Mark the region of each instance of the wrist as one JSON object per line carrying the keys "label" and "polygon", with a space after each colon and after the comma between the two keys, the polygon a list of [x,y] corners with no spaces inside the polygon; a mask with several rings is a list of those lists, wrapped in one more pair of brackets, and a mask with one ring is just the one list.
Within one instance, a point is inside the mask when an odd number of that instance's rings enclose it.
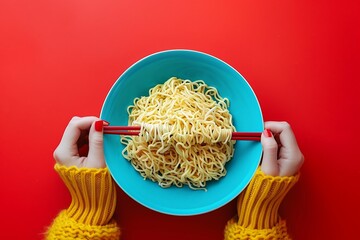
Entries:
{"label": "wrist", "polygon": [[107,168],[96,169],[94,168],[86,168],[68,167],[56,164],[55,169],[59,174],[62,179],[69,190],[72,200],[70,205],[66,212],[68,216],[78,222],[93,225],[103,225],[108,223],[112,217],[116,206],[116,189],[110,174]]}
{"label": "wrist", "polygon": [[299,174],[294,176],[286,177],[272,176],[266,175],[259,168],[252,180],[244,192],[242,192],[238,198],[237,208],[238,214],[238,224],[247,228],[260,229],[268,229],[274,227],[279,222],[278,209],[282,201],[288,192],[299,179]]}

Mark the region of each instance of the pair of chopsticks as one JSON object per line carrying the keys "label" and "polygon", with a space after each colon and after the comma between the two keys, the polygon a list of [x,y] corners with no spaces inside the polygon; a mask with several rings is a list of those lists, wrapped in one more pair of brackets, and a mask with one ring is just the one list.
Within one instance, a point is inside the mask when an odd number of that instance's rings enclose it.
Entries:
{"label": "pair of chopsticks", "polygon": [[[103,133],[105,134],[126,135],[135,136],[140,134],[141,126],[104,126],[103,129]],[[233,131],[231,140],[237,140],[256,141],[260,141],[261,139],[261,132],[234,132]]]}

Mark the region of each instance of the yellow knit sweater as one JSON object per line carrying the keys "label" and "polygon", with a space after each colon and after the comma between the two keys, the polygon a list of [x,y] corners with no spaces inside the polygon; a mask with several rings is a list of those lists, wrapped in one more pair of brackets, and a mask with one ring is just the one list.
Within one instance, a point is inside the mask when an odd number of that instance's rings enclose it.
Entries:
{"label": "yellow knit sweater", "polygon": [[238,240],[254,239],[258,240],[263,239],[291,239],[287,232],[286,223],[278,214],[278,210],[281,203],[285,196],[288,192],[298,180],[299,175],[288,177],[275,177],[265,175],[259,168],[247,188],[239,195],[237,205],[237,216],[230,220],[228,222],[225,228],[225,240],[239,239]]}
{"label": "yellow knit sweater", "polygon": [[[120,230],[116,223],[112,218],[116,205],[116,191],[114,183],[107,169],[91,169],[61,166],[56,164],[55,169],[59,174],[68,188],[72,197],[72,201],[68,209],[61,211],[48,229],[46,235],[46,239],[50,240],[55,239],[120,239]],[[237,211],[237,216],[230,220],[225,227],[224,236],[224,240],[242,239],[291,239],[287,232],[286,226],[286,222],[279,217],[278,210],[280,204],[287,193],[298,180],[299,175],[288,177],[274,177],[265,175],[259,168],[247,188],[238,196]]]}
{"label": "yellow knit sweater", "polygon": [[71,240],[74,239],[97,239],[108,240],[119,239],[120,235],[120,230],[116,223],[112,218],[116,205],[116,191],[115,186],[110,174],[106,168],[100,169],[93,169],[70,167],[61,166],[56,163],[55,169],[59,174],[69,190],[72,198],[69,208],[60,212],[49,228],[46,234],[46,239],[50,240],[57,239]]}

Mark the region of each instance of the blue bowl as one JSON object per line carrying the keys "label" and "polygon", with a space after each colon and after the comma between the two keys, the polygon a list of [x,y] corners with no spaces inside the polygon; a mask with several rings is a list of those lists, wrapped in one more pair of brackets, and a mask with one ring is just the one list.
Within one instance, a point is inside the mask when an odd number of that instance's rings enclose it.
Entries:
{"label": "blue bowl", "polygon": [[[182,79],[197,80],[202,79],[209,85],[217,88],[221,96],[230,99],[229,109],[233,117],[233,123],[238,131],[263,131],[263,120],[260,106],[255,94],[251,87],[241,74],[228,64],[221,60],[208,54],[191,50],[169,50],[152,54],[138,61],[127,69],[112,86],[103,104],[100,117],[114,125],[128,125],[127,107],[133,103],[134,98],[149,95],[149,89],[164,82],[174,76]],[[162,188],[157,183],[150,180],[144,180],[140,174],[133,168],[130,162],[124,159],[121,152],[124,148],[117,135],[104,135],[104,150],[106,163],[115,181],[123,191],[136,201],[146,207],[165,214],[186,216],[207,213],[223,206],[232,200],[243,191],[253,176],[260,162],[262,151],[262,147],[259,142],[239,141],[235,144],[235,153],[233,158],[226,164],[227,174],[217,181],[211,181],[207,183],[207,191],[190,189],[187,185],[181,188],[176,187]]]}

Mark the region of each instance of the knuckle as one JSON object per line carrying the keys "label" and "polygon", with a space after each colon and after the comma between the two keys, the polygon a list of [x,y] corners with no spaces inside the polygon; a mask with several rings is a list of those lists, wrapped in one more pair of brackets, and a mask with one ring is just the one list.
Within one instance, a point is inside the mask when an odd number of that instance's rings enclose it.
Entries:
{"label": "knuckle", "polygon": [[76,116],[72,117],[68,124],[68,126],[72,128],[76,127],[80,118]]}
{"label": "knuckle", "polygon": [[291,125],[286,121],[282,121],[281,124],[284,130],[285,129],[291,129]]}
{"label": "knuckle", "polygon": [[60,149],[56,148],[53,153],[53,158],[57,161],[59,161],[61,159],[61,155],[59,150]]}
{"label": "knuckle", "polygon": [[277,151],[278,147],[277,143],[275,142],[269,142],[271,143],[264,144],[263,148],[264,148],[265,151]]}
{"label": "knuckle", "polygon": [[301,152],[298,160],[298,162],[301,166],[304,162],[305,160],[305,157],[304,156]]}
{"label": "knuckle", "polygon": [[293,157],[291,163],[292,161],[293,165],[298,167],[299,169],[303,164],[305,159],[303,154],[300,152],[294,156]]}
{"label": "knuckle", "polygon": [[58,148],[54,150],[53,155],[54,160],[58,163],[61,164],[65,164],[65,163],[70,161],[72,157],[73,158],[75,158],[78,156],[72,156],[66,153],[68,152],[63,150],[65,149],[61,149],[61,147],[58,147]]}
{"label": "knuckle", "polygon": [[69,124],[73,124],[77,122],[77,121],[81,118],[77,116],[73,116],[70,121]]}
{"label": "knuckle", "polygon": [[93,146],[98,147],[102,147],[103,145],[103,140],[102,136],[93,136],[91,140]]}
{"label": "knuckle", "polygon": [[96,146],[102,146],[103,143],[101,139],[97,138],[96,137],[93,141],[93,144]]}

